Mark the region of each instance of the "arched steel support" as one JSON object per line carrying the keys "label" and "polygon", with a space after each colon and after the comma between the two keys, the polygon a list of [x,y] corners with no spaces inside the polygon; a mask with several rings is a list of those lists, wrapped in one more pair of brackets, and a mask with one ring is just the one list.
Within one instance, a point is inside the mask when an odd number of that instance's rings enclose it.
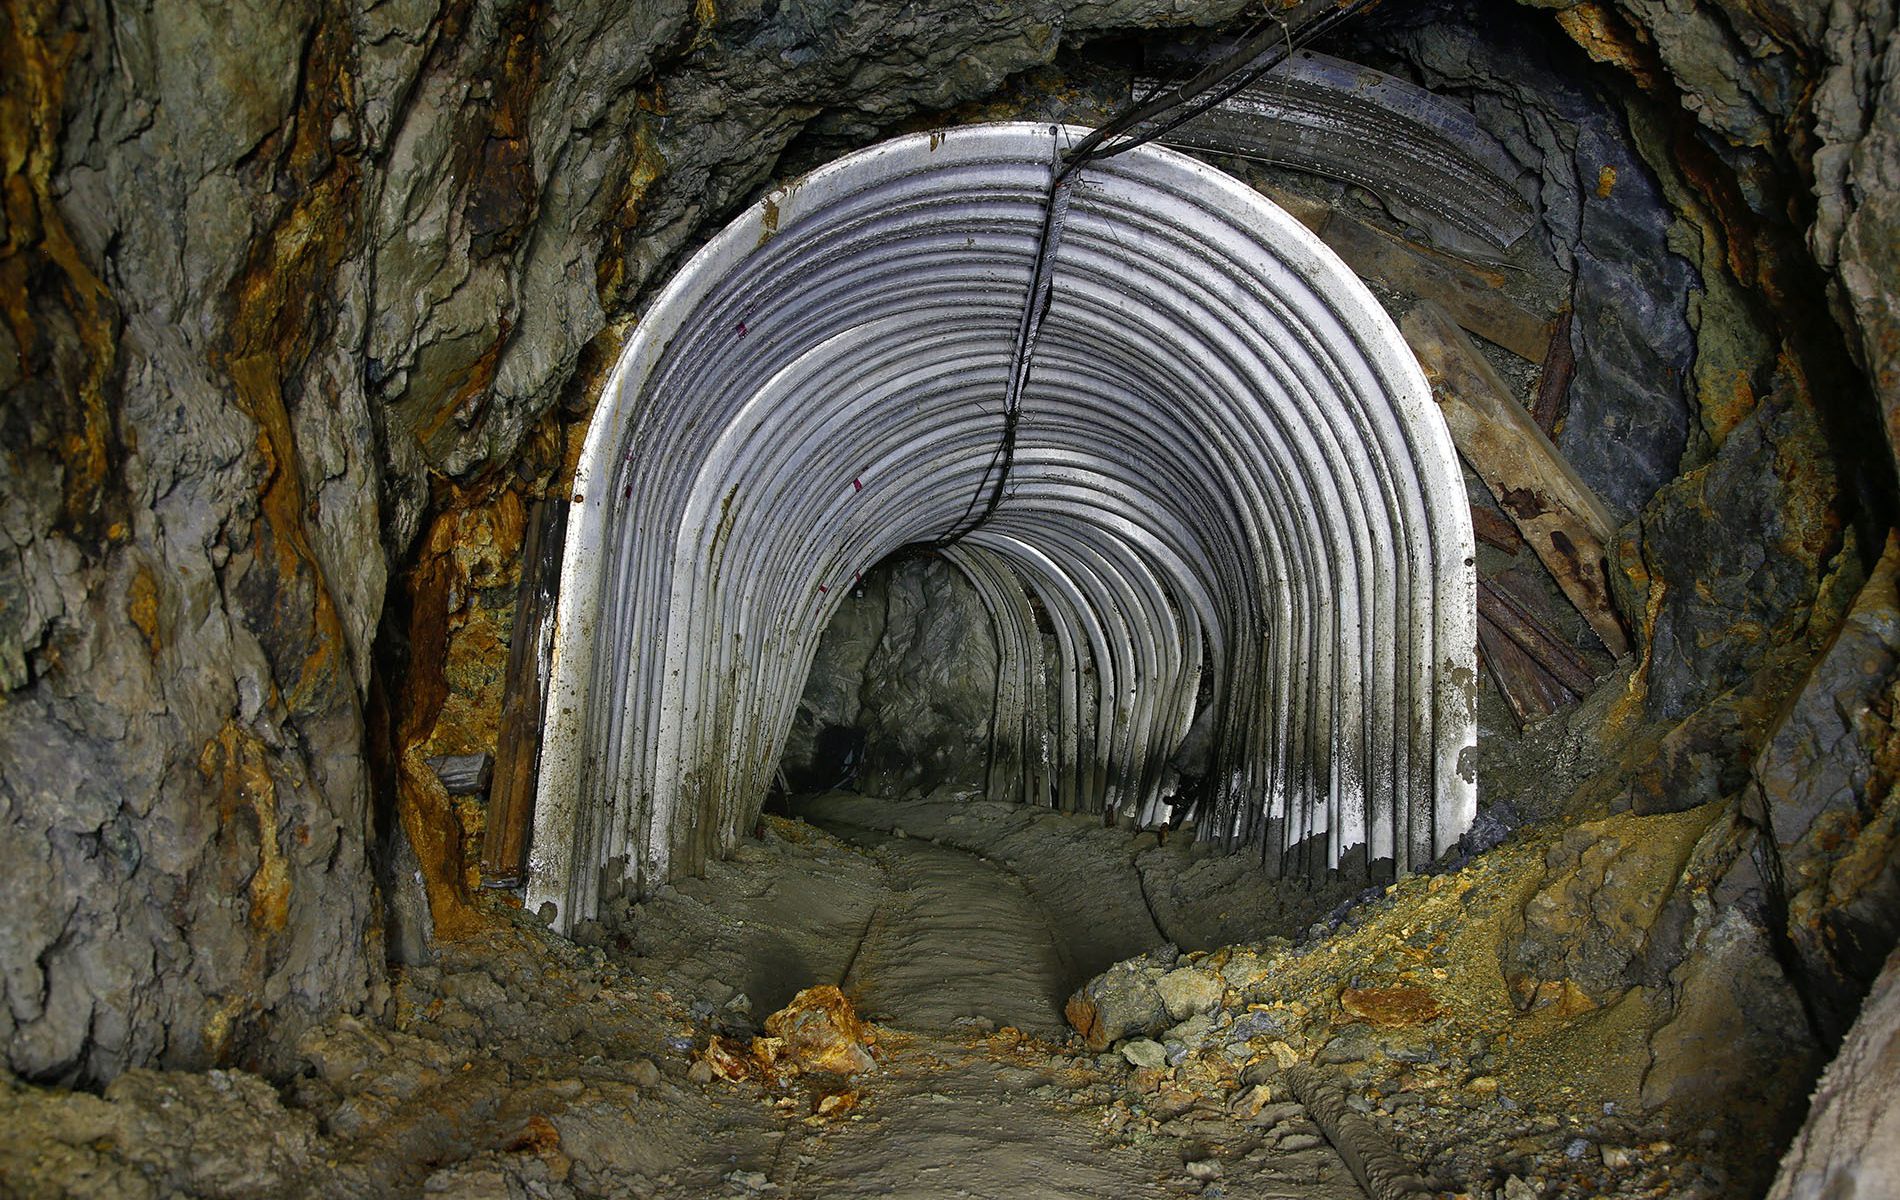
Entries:
{"label": "arched steel support", "polygon": [[[1005,495],[993,517],[946,551],[983,595],[1003,648],[990,786],[1013,798],[1152,822],[1168,816],[1165,765],[1193,722],[1204,670],[1217,708],[1200,835],[1258,850],[1272,867],[1327,870],[1358,849],[1403,871],[1447,848],[1474,816],[1475,589],[1468,505],[1448,434],[1406,345],[1366,288],[1304,228],[1241,182],[1175,152],[1149,145],[1086,168],[1069,211]],[[559,929],[595,913],[603,874],[620,874],[640,893],[728,848],[756,817],[822,630],[859,571],[956,525],[985,481],[1055,150],[1078,130],[1004,123],[901,138],[844,158],[781,189],[732,223],[677,275],[642,318],[603,394],[576,476],[546,712],[528,901],[554,905]],[[1043,621],[1053,628],[1054,661],[1045,663]]]}

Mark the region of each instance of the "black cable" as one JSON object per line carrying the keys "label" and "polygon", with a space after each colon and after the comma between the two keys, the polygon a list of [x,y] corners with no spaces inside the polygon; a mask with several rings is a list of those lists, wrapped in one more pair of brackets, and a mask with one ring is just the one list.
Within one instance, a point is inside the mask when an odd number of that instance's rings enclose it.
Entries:
{"label": "black cable", "polygon": [[1302,47],[1377,4],[1379,0],[1299,0],[1283,14],[1269,12],[1232,53],[1202,69],[1184,83],[1136,102],[1064,153],[1057,154],[1045,200],[1034,265],[1012,355],[1004,400],[1002,437],[965,511],[952,528],[929,544],[940,549],[953,544],[987,522],[1000,506],[1013,463],[1023,395],[1033,363],[1037,336],[1053,300],[1053,267],[1074,182],[1083,167],[1154,141],[1236,94],[1285,60]]}

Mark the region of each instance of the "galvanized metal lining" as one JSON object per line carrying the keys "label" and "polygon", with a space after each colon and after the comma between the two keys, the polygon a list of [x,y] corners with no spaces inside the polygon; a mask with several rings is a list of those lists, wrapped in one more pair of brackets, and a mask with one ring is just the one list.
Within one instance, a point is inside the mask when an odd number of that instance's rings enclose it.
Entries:
{"label": "galvanized metal lining", "polygon": [[[1410,353],[1368,292],[1304,229],[1240,182],[1175,153],[1148,146],[1088,168],[1073,196],[1005,499],[948,557],[978,584],[1003,644],[991,787],[1031,801],[1154,821],[1169,815],[1165,764],[1188,730],[1204,669],[1216,684],[1215,787],[1201,832],[1313,870],[1330,868],[1357,845],[1404,868],[1440,850],[1469,823],[1476,793],[1460,758],[1473,741],[1474,600],[1469,517],[1449,439]],[[644,890],[728,847],[757,814],[821,631],[857,575],[893,551],[956,526],[986,476],[1056,143],[1076,130],[992,124],[896,140],[824,167],[734,222],[672,281],[642,320],[603,396],[577,475],[546,720],[529,901],[554,904],[562,929],[595,912],[603,871]],[[1056,661],[1046,664],[1030,594],[1055,628]]]}
{"label": "galvanized metal lining", "polygon": [[[1165,134],[1167,144],[1210,150],[1290,166],[1358,184],[1504,248],[1514,243],[1529,229],[1536,215],[1526,196],[1526,172],[1467,110],[1439,95],[1363,65],[1302,49],[1226,100]],[[1142,80],[1137,88],[1153,88],[1158,81]]]}

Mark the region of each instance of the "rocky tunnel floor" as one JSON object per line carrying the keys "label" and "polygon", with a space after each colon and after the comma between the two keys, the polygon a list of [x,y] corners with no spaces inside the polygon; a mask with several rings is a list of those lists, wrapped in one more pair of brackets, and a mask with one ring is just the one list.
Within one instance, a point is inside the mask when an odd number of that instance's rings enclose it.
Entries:
{"label": "rocky tunnel floor", "polygon": [[[0,1093],[0,1192],[24,1196],[239,1196],[702,1197],[706,1196],[1107,1197],[1206,1195],[1342,1198],[1362,1195],[1339,1157],[1294,1105],[1232,1118],[1222,1103],[1176,1104],[1153,1115],[1122,1054],[1090,1052],[1072,1037],[1062,1016],[1063,998],[1102,956],[1154,944],[1159,932],[1140,898],[1098,909],[1086,937],[1072,923],[1084,909],[1045,906],[1032,880],[983,853],[838,820],[839,838],[805,823],[768,818],[733,859],[583,930],[578,944],[551,937],[528,915],[494,900],[487,932],[440,947],[432,964],[394,970],[386,1024],[343,1017],[304,1032],[275,1084],[250,1071],[130,1072],[98,1095],[51,1092],[10,1081]],[[871,1070],[849,1077],[732,1078],[711,1069],[713,1042],[739,1043],[760,1031],[758,1019],[806,987],[842,982],[874,1025]],[[1037,862],[1061,860],[1061,824],[1043,829]],[[929,808],[899,810],[912,825],[930,827]]]}
{"label": "rocky tunnel floor", "polygon": [[[1270,1112],[1266,1124],[1231,1121],[1219,1107],[1195,1112],[1165,1137],[1125,1136],[1128,1062],[1120,1053],[1094,1054],[1075,1043],[1063,1012],[1065,1000],[1095,969],[1165,941],[1143,896],[1127,838],[1090,819],[1045,815],[1019,826],[1017,805],[974,812],[967,801],[896,804],[839,793],[803,801],[799,809],[823,825],[768,820],[759,840],[700,880],[683,881],[588,936],[614,942],[691,997],[688,1009],[702,1021],[741,1038],[755,1027],[750,1016],[810,985],[837,982],[862,1015],[879,1026],[877,1071],[852,1081],[850,1119],[792,1127],[763,1172],[738,1171],[732,1178],[785,1195],[942,1197],[1207,1195],[1321,1197],[1363,1195],[1343,1162],[1294,1105]],[[1001,849],[1024,854],[1005,863],[990,857]]]}
{"label": "rocky tunnel floor", "polygon": [[[1720,1146],[1679,1136],[1662,1117],[1642,1115],[1641,1084],[1655,1078],[1644,1015],[1634,1000],[1575,1017],[1558,1006],[1519,1016],[1498,971],[1498,951],[1551,846],[1511,843],[1453,873],[1412,879],[1340,918],[1331,893],[1290,891],[1272,898],[1207,886],[1235,868],[1179,840],[1137,839],[1087,820],[950,798],[900,805],[834,794],[803,805],[813,822],[768,817],[732,858],[635,906],[620,898],[568,942],[492,895],[486,931],[439,947],[432,963],[395,969],[383,1021],[341,1017],[302,1032],[285,1058],[251,1071],[129,1072],[99,1095],[0,1085],[0,1194],[25,1196],[714,1197],[1355,1197],[1363,1194],[1328,1135],[1284,1085],[1294,1063],[1324,1071],[1440,1196],[1498,1200],[1544,1195],[1656,1197],[1737,1195]],[[841,986],[871,1021],[852,1075],[750,1066],[780,1010],[805,989]],[[1081,981],[1104,1024],[1130,996],[1163,995],[1160,1025],[1106,1031],[1092,1047],[1066,1027],[1062,1002]],[[1313,931],[1303,944],[1259,931],[1266,921]],[[1206,950],[1242,923],[1255,922],[1252,938]]]}

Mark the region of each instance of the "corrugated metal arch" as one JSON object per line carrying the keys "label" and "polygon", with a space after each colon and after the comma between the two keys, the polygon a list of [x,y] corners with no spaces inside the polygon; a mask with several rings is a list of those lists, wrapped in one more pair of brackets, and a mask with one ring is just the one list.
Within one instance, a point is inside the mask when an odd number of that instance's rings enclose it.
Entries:
{"label": "corrugated metal arch", "polygon": [[[1218,704],[1204,835],[1261,850],[1272,867],[1332,868],[1355,847],[1406,870],[1454,842],[1474,815],[1475,588],[1468,507],[1450,440],[1415,361],[1378,303],[1322,243],[1247,185],[1175,152],[1150,145],[1088,167],[1069,212],[1005,501],[949,555],[978,584],[1007,644],[998,709],[1017,766],[991,777],[1034,800],[1155,820],[1166,813],[1163,766],[1188,729],[1204,669]],[[1056,148],[1080,135],[1060,126],[998,123],[901,138],[846,157],[778,191],[733,222],[673,279],[641,320],[604,392],[576,475],[547,704],[528,899],[555,905],[560,929],[595,912],[603,873],[619,872],[641,893],[727,849],[755,818],[823,628],[857,574],[906,544],[935,539],[965,514],[997,446],[1002,396]],[[1045,673],[1040,637],[1026,607],[1032,592],[1056,630],[1057,660]]]}

